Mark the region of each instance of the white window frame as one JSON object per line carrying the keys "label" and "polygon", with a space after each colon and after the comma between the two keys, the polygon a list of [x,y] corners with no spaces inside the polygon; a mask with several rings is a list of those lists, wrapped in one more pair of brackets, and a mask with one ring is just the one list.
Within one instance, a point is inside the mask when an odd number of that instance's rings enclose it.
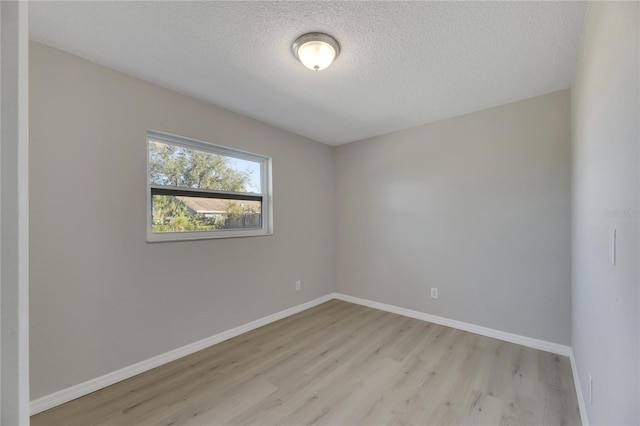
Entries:
{"label": "white window frame", "polygon": [[[273,235],[271,169],[272,161],[270,157],[238,150],[206,142],[152,130],[148,130],[146,134],[147,166],[147,242],[161,242],[244,237]],[[261,188],[263,192],[258,193],[221,191],[157,185],[151,184],[150,165],[150,141],[156,141],[172,145],[211,153],[223,156],[252,161],[260,163]],[[190,192],[199,194],[210,193],[221,198],[244,200],[258,200],[262,202],[261,213],[262,217],[261,228],[206,231],[169,232],[156,233],[152,231],[152,194],[154,190],[173,191],[177,194],[188,196]]]}

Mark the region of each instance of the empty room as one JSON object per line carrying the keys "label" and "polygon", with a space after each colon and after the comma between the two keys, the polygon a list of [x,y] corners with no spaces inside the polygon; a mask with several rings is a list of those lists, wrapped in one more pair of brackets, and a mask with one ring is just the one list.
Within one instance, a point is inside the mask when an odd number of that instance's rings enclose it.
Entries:
{"label": "empty room", "polygon": [[496,2],[242,1],[1,1],[1,204],[1,425],[640,425],[640,3],[569,1]]}

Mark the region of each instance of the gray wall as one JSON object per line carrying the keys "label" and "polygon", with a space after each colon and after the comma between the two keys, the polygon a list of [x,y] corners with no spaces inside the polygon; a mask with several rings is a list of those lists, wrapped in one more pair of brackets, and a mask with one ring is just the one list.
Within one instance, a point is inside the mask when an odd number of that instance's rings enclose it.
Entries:
{"label": "gray wall", "polygon": [[[640,395],[638,390],[640,377],[639,278],[639,234],[638,217],[640,182],[639,163],[640,118],[639,93],[639,3],[595,2],[590,5],[584,34],[583,47],[572,92],[573,152],[573,346],[581,384],[584,391],[590,424],[640,424]],[[611,264],[609,258],[610,230],[616,227],[618,234],[618,255],[616,267]],[[589,372],[593,379],[593,404],[589,404]]]}
{"label": "gray wall", "polygon": [[[570,344],[570,92],[566,90],[338,147],[336,153],[336,252],[337,290],[346,294],[562,344]],[[429,287],[439,287],[439,300],[430,298]]]}
{"label": "gray wall", "polygon": [[[217,333],[332,292],[335,284],[333,248],[333,148],[198,101],[37,43],[30,44],[31,192],[31,395],[33,399],[113,371]],[[273,157],[274,215],[274,235],[266,237],[146,244],[146,132],[149,128],[216,143]],[[294,292],[296,279],[302,280],[302,291]]]}
{"label": "gray wall", "polygon": [[29,321],[28,300],[29,296],[28,207],[28,150],[29,146],[28,125],[28,66],[28,3],[14,1],[1,1],[0,6],[0,181],[0,326],[0,425],[25,425],[29,423]]}

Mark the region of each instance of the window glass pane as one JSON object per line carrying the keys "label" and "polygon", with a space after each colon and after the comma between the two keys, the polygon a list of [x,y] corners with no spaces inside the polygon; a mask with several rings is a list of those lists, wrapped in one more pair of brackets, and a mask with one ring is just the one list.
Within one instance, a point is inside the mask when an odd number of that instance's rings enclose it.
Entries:
{"label": "window glass pane", "polygon": [[252,161],[224,156],[156,141],[149,140],[149,161],[150,183],[154,185],[165,185],[198,189],[203,189],[238,192],[262,192],[260,162]]}
{"label": "window glass pane", "polygon": [[152,199],[152,233],[207,231],[242,229],[260,229],[262,225],[261,220],[261,201],[243,200],[233,200],[204,197],[191,197],[153,194]]}

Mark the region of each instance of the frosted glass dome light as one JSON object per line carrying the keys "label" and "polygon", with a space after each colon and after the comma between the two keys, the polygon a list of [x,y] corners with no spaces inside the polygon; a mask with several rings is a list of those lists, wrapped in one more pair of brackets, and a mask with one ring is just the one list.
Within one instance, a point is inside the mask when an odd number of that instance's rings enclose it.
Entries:
{"label": "frosted glass dome light", "polygon": [[326,34],[320,33],[308,33],[297,38],[292,47],[295,55],[302,63],[306,67],[311,70],[317,71],[325,69],[333,62],[340,52],[340,47],[337,41],[332,37]]}

